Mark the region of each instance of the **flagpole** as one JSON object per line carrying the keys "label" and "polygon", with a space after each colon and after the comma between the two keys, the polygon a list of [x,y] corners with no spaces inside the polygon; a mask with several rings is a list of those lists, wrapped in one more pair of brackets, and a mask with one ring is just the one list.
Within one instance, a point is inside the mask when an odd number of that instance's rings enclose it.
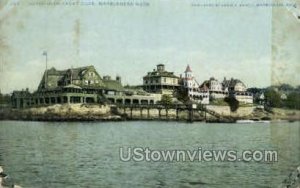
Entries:
{"label": "flagpole", "polygon": [[46,90],[48,87],[48,82],[47,84],[48,80],[47,68],[48,70],[47,66],[48,68],[48,60],[47,51],[45,57],[46,55],[46,76],[47,80],[46,85]]}
{"label": "flagpole", "polygon": [[45,56],[46,56],[46,72],[48,68],[47,69],[48,63],[48,61],[47,52]]}
{"label": "flagpole", "polygon": [[44,50],[43,54],[45,57],[46,65],[45,78],[45,89],[47,89],[47,85],[48,85],[47,81],[48,81],[47,77],[48,77],[47,71],[48,67],[48,61],[47,52],[45,51]]}

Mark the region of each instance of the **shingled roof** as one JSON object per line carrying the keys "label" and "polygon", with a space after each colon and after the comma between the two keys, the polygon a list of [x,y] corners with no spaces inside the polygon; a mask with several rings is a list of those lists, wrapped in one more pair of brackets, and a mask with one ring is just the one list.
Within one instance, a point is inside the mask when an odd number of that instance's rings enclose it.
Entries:
{"label": "shingled roof", "polygon": [[192,71],[189,65],[187,65],[185,72],[185,73],[189,72],[193,72]]}
{"label": "shingled roof", "polygon": [[[97,75],[98,75],[100,80],[102,81],[101,77],[100,76],[95,69],[94,66],[90,65],[91,66],[88,66],[73,68],[62,70],[57,70],[53,67],[45,72],[41,81],[39,85],[39,89],[43,89],[45,84],[45,78],[47,74],[47,81],[48,85],[50,84],[49,88],[47,89],[53,89],[64,85],[66,79],[70,79],[71,76],[72,80],[80,80],[83,78],[85,71],[90,70],[90,69],[94,70]],[[103,85],[101,81],[101,83],[99,83],[99,87],[104,87],[104,83]],[[79,86],[84,87],[89,87],[91,86],[80,85],[79,83]],[[60,83],[62,84],[57,84]]]}
{"label": "shingled roof", "polygon": [[238,83],[242,83],[244,86],[244,83],[242,81],[238,79],[233,79],[233,78],[229,80],[224,79],[222,83],[223,87],[233,87]]}
{"label": "shingled roof", "polygon": [[178,76],[174,75],[174,74],[173,72],[161,71],[153,71],[151,72],[147,72],[149,73],[145,76],[144,77],[144,78],[151,77],[168,77],[175,78],[179,78]]}
{"label": "shingled roof", "polygon": [[106,89],[109,90],[119,91],[123,91],[124,89],[122,85],[119,81],[113,80],[106,80],[104,79],[103,81]]}
{"label": "shingled roof", "polygon": [[85,71],[89,69],[95,69],[93,65],[89,65],[91,66],[77,67],[79,68],[73,68],[66,70],[72,72],[72,79],[77,80],[81,79]]}
{"label": "shingled roof", "polygon": [[47,75],[58,75],[63,76],[67,74],[68,72],[72,72],[72,75],[73,79],[81,78],[79,77],[82,76],[84,71],[85,71],[92,68],[93,69],[95,69],[93,65],[89,65],[91,66],[87,66],[81,67],[73,68],[62,70],[56,70],[53,66],[52,68],[47,70]]}
{"label": "shingled roof", "polygon": [[200,86],[200,88],[205,89],[209,88],[210,86],[210,81],[209,80],[205,80]]}

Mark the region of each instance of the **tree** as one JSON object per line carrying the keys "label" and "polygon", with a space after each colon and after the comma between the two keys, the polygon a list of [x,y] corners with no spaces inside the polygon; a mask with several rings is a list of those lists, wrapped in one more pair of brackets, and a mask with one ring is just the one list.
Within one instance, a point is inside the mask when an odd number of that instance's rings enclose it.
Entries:
{"label": "tree", "polygon": [[187,93],[186,89],[179,89],[176,93],[176,98],[183,103],[186,103],[190,100],[188,96],[188,91]]}
{"label": "tree", "polygon": [[298,92],[291,92],[287,97],[287,99],[285,103],[288,108],[296,109],[300,109],[300,93]]}
{"label": "tree", "polygon": [[280,94],[276,91],[273,89],[268,89],[264,94],[266,100],[268,105],[271,107],[280,107],[282,106],[282,102],[280,96]]}
{"label": "tree", "polygon": [[291,85],[287,84],[282,84],[277,88],[281,91],[293,91],[294,89]]}
{"label": "tree", "polygon": [[2,94],[0,91],[0,104],[9,104],[10,102],[10,97],[12,97],[8,94]]}
{"label": "tree", "polygon": [[225,97],[224,100],[230,107],[231,112],[233,112],[237,111],[237,110],[239,107],[239,102],[235,97],[229,96],[230,97]]}
{"label": "tree", "polygon": [[253,87],[252,88],[248,88],[247,91],[252,93],[255,94],[260,93],[265,89]]}
{"label": "tree", "polygon": [[171,95],[163,94],[161,98],[160,104],[161,103],[163,105],[167,106],[172,104],[172,99]]}

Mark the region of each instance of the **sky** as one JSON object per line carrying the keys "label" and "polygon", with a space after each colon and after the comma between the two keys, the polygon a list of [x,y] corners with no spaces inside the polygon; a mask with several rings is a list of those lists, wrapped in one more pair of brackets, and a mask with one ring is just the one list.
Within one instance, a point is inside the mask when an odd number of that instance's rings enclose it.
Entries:
{"label": "sky", "polygon": [[[55,2],[59,3],[68,2],[75,2],[75,0],[30,0],[26,1],[10,0],[0,0],[0,88],[2,93],[9,93],[13,91],[28,88],[32,91],[36,90],[45,69],[45,56],[42,55],[43,51],[47,51],[48,57],[48,68],[65,69],[90,65],[94,65],[100,75],[122,76],[122,84],[141,85],[143,76],[161,63],[165,64],[167,70],[179,75],[183,73],[187,65],[190,65],[196,79],[200,83],[212,76],[222,81],[224,77],[241,79],[248,87],[265,87],[271,85],[274,80],[274,34],[272,8],[268,7],[202,7],[208,0],[119,0],[118,2],[143,2],[148,6],[100,6],[98,2],[117,2],[108,0],[87,0],[79,2],[94,2],[94,6],[82,5],[56,5],[34,4],[35,3]],[[291,40],[286,47],[292,46],[289,56],[295,58],[281,58],[280,62],[284,61],[286,67],[290,67],[286,75],[294,74],[299,67],[299,56],[295,56],[293,45],[298,45],[297,41]],[[287,20],[292,19],[290,25],[296,25],[294,29],[290,30],[295,39],[300,40],[299,32],[299,22],[288,13]],[[283,75],[275,76],[277,81],[281,83],[288,82],[294,85],[298,85],[299,77],[291,77]],[[258,0],[212,0],[208,2],[225,3],[240,2],[247,3],[262,2]],[[285,27],[283,23],[278,25],[277,31],[280,31],[280,27]]]}

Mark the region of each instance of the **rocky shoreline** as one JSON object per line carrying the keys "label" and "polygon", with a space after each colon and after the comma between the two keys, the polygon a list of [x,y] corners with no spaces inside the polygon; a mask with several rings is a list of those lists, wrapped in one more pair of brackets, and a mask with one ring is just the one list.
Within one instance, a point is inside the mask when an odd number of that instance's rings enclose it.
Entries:
{"label": "rocky shoreline", "polygon": [[74,104],[70,105],[54,105],[45,107],[41,107],[21,109],[16,109],[8,108],[0,110],[0,120],[13,120],[34,121],[97,121],[119,121],[122,119],[120,116],[112,114],[110,110],[111,110],[109,106],[101,105],[81,105]]}
{"label": "rocky shoreline", "polygon": [[[0,109],[0,120],[11,120],[34,121],[114,121],[137,120],[141,120],[150,121],[154,120],[167,121],[189,121],[189,113],[187,110],[181,111],[177,114],[175,109],[163,109],[159,111],[156,109],[150,109],[146,110],[141,108],[129,109],[121,109],[115,106],[108,105],[88,104],[69,104],[61,105],[57,104],[50,106],[21,109],[4,108]],[[237,120],[254,120],[259,121],[259,120],[282,121],[282,120],[289,121],[300,121],[300,111],[295,110],[273,109],[273,112],[268,112],[262,109],[259,109],[255,107],[241,107],[235,112],[231,112],[229,106],[215,106],[211,105],[206,107],[228,119],[221,119],[209,114],[205,114],[202,112],[193,113],[193,121],[220,122],[220,123],[225,122],[231,123]]]}
{"label": "rocky shoreline", "polygon": [[300,166],[299,166],[295,169],[293,169],[287,177],[287,178],[283,180],[283,181],[279,187],[282,188],[299,188],[300,186]]}

